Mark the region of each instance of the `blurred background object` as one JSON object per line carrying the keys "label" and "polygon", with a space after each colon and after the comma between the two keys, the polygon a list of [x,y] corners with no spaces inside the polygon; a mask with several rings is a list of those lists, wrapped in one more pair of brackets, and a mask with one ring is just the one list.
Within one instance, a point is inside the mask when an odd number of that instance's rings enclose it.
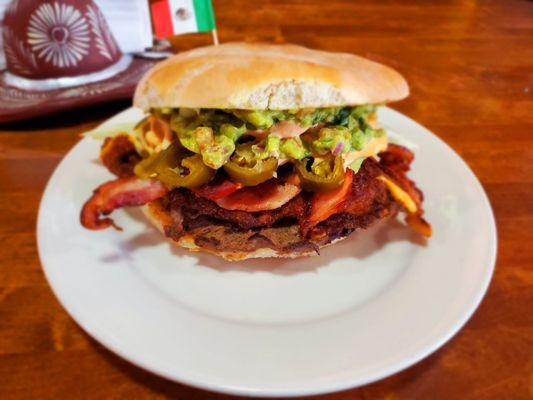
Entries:
{"label": "blurred background object", "polygon": [[213,7],[210,0],[150,0],[150,5],[155,36],[159,39],[166,39],[172,36],[186,33],[203,32],[212,32],[214,44],[218,45],[218,39],[216,29]]}
{"label": "blurred background object", "polygon": [[210,0],[50,0],[0,0],[2,39],[0,78],[0,123],[26,119],[52,112],[108,101],[131,98],[136,84],[144,73],[157,61],[172,54],[175,37],[184,33],[211,32],[213,43],[218,44],[213,8]]}
{"label": "blurred background object", "polygon": [[[136,57],[131,53],[124,53],[114,36],[113,31],[94,0],[56,0],[52,1],[12,0],[4,11],[2,25],[3,47],[7,69],[0,72],[0,122],[16,121],[63,110],[107,101],[131,98],[137,83],[141,77],[158,60]],[[145,48],[141,40],[131,40],[127,46],[131,49],[134,44],[141,52]],[[138,20],[151,31],[150,20]],[[129,21],[125,20],[115,25],[127,26]]]}
{"label": "blurred background object", "polygon": [[[152,32],[150,22],[149,4],[147,0],[95,0],[106,19],[117,42],[124,53],[142,52],[147,48],[152,46]],[[6,8],[11,0],[0,0],[0,20],[3,20],[4,15]],[[5,69],[5,58],[3,46],[0,46],[0,70]]]}

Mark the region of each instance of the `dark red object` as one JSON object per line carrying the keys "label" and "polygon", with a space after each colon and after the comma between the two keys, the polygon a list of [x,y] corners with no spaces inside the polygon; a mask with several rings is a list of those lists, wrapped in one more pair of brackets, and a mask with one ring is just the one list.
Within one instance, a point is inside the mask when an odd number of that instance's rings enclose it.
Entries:
{"label": "dark red object", "polygon": [[229,195],[244,187],[239,183],[234,182],[229,179],[225,179],[221,181],[217,180],[202,187],[193,191],[198,195],[213,201],[220,199]]}
{"label": "dark red object", "polygon": [[170,9],[168,0],[152,0],[150,4],[152,19],[154,30],[156,37],[162,39],[167,38],[173,35],[173,28],[172,17]]}
{"label": "dark red object", "polygon": [[2,29],[4,50],[6,58],[7,70],[0,73],[0,123],[25,119],[58,111],[105,101],[131,97],[137,83],[145,72],[153,65],[155,61],[123,55],[103,15],[93,0],[57,0],[50,2],[27,0],[17,0],[10,3],[5,12]]}
{"label": "dark red object", "polygon": [[5,14],[3,24],[3,35],[8,70],[13,74],[32,79],[40,79],[80,75],[97,72],[112,65],[120,60],[122,53],[109,28],[102,13],[92,0],[65,0],[50,2],[37,2],[33,0],[18,0],[11,3]]}
{"label": "dark red object", "polygon": [[93,230],[100,230],[112,226],[118,230],[123,230],[114,223],[112,219],[108,217],[102,218],[102,216],[106,216],[116,209],[128,206],[140,206],[155,200],[166,194],[168,190],[161,182],[152,179],[142,180],[135,177],[129,178],[120,178],[103,184],[96,189],[91,197],[83,206],[80,216],[80,222],[85,228]]}

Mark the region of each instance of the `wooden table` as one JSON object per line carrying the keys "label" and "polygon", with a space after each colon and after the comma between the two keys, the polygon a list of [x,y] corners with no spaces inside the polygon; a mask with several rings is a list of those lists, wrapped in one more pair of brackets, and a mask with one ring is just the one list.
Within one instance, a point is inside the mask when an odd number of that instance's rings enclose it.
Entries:
{"label": "wooden table", "polygon": [[[316,48],[357,53],[392,66],[402,72],[411,84],[412,94],[408,99],[393,106],[426,126],[445,140],[465,159],[484,185],[494,208],[498,224],[499,252],[495,275],[487,295],[473,318],[447,345],[420,363],[387,379],[358,389],[319,397],[325,399],[525,399],[533,396],[533,68],[533,3],[524,1],[444,2],[411,1],[356,2],[333,0],[300,1],[270,0],[259,2],[230,0],[214,2],[222,42],[242,40],[298,43]],[[63,156],[80,139],[78,134],[129,105],[123,101],[0,128],[0,399],[155,398],[206,399],[229,398],[172,383],[144,371],[119,358],[95,342],[76,325],[57,302],[43,276],[36,249],[35,224],[41,194],[50,175]],[[193,35],[179,38],[175,44],[181,49],[209,42],[209,35]]]}

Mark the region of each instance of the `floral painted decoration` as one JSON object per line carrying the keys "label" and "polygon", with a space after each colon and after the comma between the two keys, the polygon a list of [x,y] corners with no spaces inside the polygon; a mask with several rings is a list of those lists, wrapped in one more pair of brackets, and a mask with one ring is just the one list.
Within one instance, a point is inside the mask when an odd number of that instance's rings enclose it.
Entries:
{"label": "floral painted decoration", "polygon": [[48,0],[36,2],[32,0],[14,0],[7,8],[4,20],[3,36],[8,69],[12,74],[31,79],[42,79],[69,76],[77,76],[99,71],[114,64],[120,60],[122,54],[100,10],[92,0]]}

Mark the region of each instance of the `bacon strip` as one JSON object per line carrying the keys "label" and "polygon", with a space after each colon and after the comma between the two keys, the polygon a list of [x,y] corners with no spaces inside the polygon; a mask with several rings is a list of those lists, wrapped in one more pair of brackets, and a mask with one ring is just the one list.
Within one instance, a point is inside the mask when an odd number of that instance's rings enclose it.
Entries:
{"label": "bacon strip", "polygon": [[414,155],[412,151],[402,146],[393,143],[389,143],[385,151],[380,153],[379,154],[379,162],[382,167],[386,167],[387,169],[405,173],[410,169],[410,165],[414,159]]}
{"label": "bacon strip", "polygon": [[110,172],[121,178],[124,178],[134,176],[133,170],[135,165],[141,160],[141,156],[137,152],[135,146],[127,134],[122,133],[112,137],[106,138],[101,147],[100,154],[100,159]]}
{"label": "bacon strip", "polygon": [[229,179],[223,179],[222,181],[215,177],[215,180],[197,189],[194,189],[193,192],[200,196],[208,199],[214,201],[225,197],[243,188],[244,186]]}
{"label": "bacon strip", "polygon": [[250,212],[257,212],[277,209],[285,204],[300,193],[301,188],[296,182],[295,178],[289,177],[285,183],[281,183],[276,179],[272,179],[256,186],[246,187],[235,192],[225,197],[214,200],[217,205],[227,210],[238,210]]}
{"label": "bacon strip", "polygon": [[91,197],[84,205],[81,211],[80,218],[80,222],[85,228],[93,230],[100,230],[112,226],[119,231],[123,229],[115,224],[111,218],[102,218],[102,216],[106,216],[116,209],[127,206],[140,206],[157,199],[166,194],[168,190],[161,182],[152,179],[144,180],[135,177],[117,179],[103,184],[96,189]]}
{"label": "bacon strip", "polygon": [[407,214],[405,218],[405,222],[415,231],[421,234],[425,237],[428,238],[432,236],[432,228],[430,224],[422,217],[420,213],[415,214]]}
{"label": "bacon strip", "polygon": [[428,238],[432,235],[432,227],[422,216],[424,212],[422,206],[423,198],[423,194],[416,186],[413,181],[408,178],[406,174],[410,170],[410,165],[414,159],[414,155],[411,151],[404,147],[399,145],[389,143],[386,151],[379,154],[380,161],[380,165],[387,174],[403,188],[415,203],[417,208],[415,212],[408,212],[405,218],[406,223],[414,230]]}
{"label": "bacon strip", "polygon": [[340,212],[345,208],[346,202],[350,194],[354,175],[352,169],[347,169],[345,178],[343,184],[338,188],[330,191],[314,194],[311,200],[311,207],[306,219],[302,224],[302,231],[306,232],[320,222],[325,220],[334,214]]}

